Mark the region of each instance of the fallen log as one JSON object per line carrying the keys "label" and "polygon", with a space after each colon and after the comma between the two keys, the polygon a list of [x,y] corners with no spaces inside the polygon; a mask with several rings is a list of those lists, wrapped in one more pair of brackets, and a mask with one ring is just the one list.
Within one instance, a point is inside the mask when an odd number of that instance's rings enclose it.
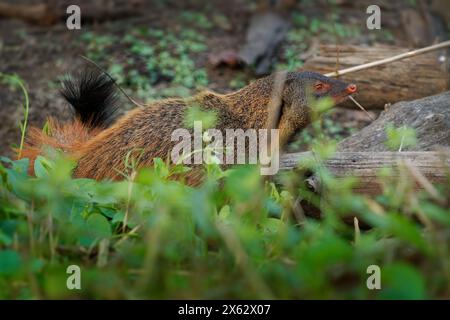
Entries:
{"label": "fallen log", "polygon": [[[0,2],[0,17],[19,19],[31,24],[44,25],[46,26],[55,24],[64,21],[69,16],[66,12],[67,4],[58,3],[54,4],[43,3],[37,4],[17,4],[2,2]],[[140,15],[142,11],[139,7],[139,2],[136,4],[131,3],[118,7],[109,7],[93,4],[86,4],[81,6],[82,16],[82,22],[100,22],[125,18],[132,16]]]}
{"label": "fallen log", "polygon": [[432,151],[442,147],[446,147],[450,146],[450,92],[446,92],[441,94],[413,101],[398,103],[391,106],[381,113],[379,117],[368,126],[355,134],[339,143],[338,147],[338,151],[369,151],[373,152],[390,151],[385,143],[387,139],[386,134],[386,125],[391,124],[397,128],[407,126],[414,129],[416,133],[417,141],[416,145],[403,148],[403,151]]}
{"label": "fallen log", "polygon": [[[325,167],[338,179],[350,176],[356,177],[359,182],[353,190],[357,193],[371,195],[381,194],[383,182],[396,182],[401,177],[408,176],[414,187],[418,189],[424,189],[438,201],[448,201],[437,194],[433,184],[438,183],[449,184],[450,170],[450,92],[441,94],[410,102],[401,102],[391,106],[380,115],[378,119],[362,130],[338,144],[338,152],[330,159],[319,164]],[[280,169],[285,170],[298,170],[303,175],[289,189],[296,192],[298,186],[302,184],[306,186],[318,195],[324,195],[323,184],[319,175],[305,175],[306,171],[304,167],[305,161],[311,161],[311,152],[284,154],[280,160]],[[390,123],[396,127],[407,126],[415,129],[418,143],[414,146],[405,147],[402,152],[395,152],[389,151],[385,143],[387,139],[385,131],[386,127]],[[300,211],[309,216],[320,217],[320,210],[303,199],[297,199],[294,209],[302,206]],[[379,178],[379,170],[388,166],[393,169],[389,177]]]}
{"label": "fallen log", "polygon": [[43,3],[37,4],[14,4],[10,3],[0,2],[0,17],[13,18],[22,20],[32,24],[45,25],[51,25],[57,22],[61,18],[57,11],[52,7],[48,5]]}
{"label": "fallen log", "polygon": [[[359,88],[359,94],[355,97],[366,109],[383,109],[386,104],[407,100],[412,100],[425,97],[445,91],[449,88],[449,75],[440,64],[434,53],[412,57],[407,59],[342,76],[342,79],[356,83]],[[356,66],[407,52],[409,49],[382,45],[368,47],[356,46],[341,46],[338,53],[335,46],[321,46],[317,55],[306,61],[304,69],[323,73],[327,73]],[[345,107],[356,108],[352,101],[341,104]]]}
{"label": "fallen log", "polygon": [[[416,189],[422,189],[428,187],[421,179],[413,175],[418,174],[431,183],[444,183],[450,174],[450,152],[442,151],[444,152],[338,152],[331,158],[325,161],[321,164],[325,167],[337,178],[344,178],[350,176],[356,177],[359,181],[354,190],[357,193],[372,195],[378,194],[382,191],[379,173],[382,168],[393,168],[392,174],[389,178],[395,180],[400,177],[401,173],[406,171],[410,172],[412,178],[416,179]],[[299,168],[301,169],[302,163],[309,162],[314,155],[310,152],[301,152],[303,153],[287,154],[282,156],[280,160],[280,168],[284,170]],[[316,193],[320,193],[321,180],[319,176],[315,175],[307,179],[308,186]],[[403,167],[404,171],[399,169]]]}

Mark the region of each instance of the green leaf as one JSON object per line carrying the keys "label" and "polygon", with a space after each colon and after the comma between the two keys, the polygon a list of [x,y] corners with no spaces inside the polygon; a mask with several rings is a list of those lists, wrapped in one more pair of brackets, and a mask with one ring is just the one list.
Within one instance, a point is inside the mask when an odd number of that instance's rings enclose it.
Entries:
{"label": "green leaf", "polygon": [[0,244],[4,244],[4,245],[8,246],[12,244],[12,238],[5,233],[0,229]]}
{"label": "green leaf", "polygon": [[36,177],[41,178],[48,176],[51,165],[49,161],[43,157],[42,156],[38,156],[35,161],[34,164],[34,172],[36,176]]}
{"label": "green leaf", "polygon": [[173,166],[171,169],[170,175],[183,174],[188,172],[192,170],[192,168],[185,166],[181,164],[180,164]]}
{"label": "green leaf", "polygon": [[327,97],[317,100],[312,106],[313,111],[317,112],[319,115],[324,113],[329,110],[333,107],[335,103],[334,102],[331,98]]}
{"label": "green leaf", "polygon": [[219,220],[223,221],[228,220],[229,217],[231,212],[230,207],[228,205],[224,205],[219,212],[218,216]]}
{"label": "green leaf", "polygon": [[85,223],[85,228],[82,232],[81,236],[79,240],[82,245],[88,246],[96,241],[107,238],[110,238],[112,234],[110,223],[108,221],[103,215],[99,214],[93,214],[88,217]]}
{"label": "green leaf", "polygon": [[194,128],[194,121],[200,121],[202,125],[202,129],[205,130],[214,127],[217,122],[217,114],[212,111],[206,111],[202,109],[200,105],[193,105],[188,108],[186,113],[184,122],[187,128]]}
{"label": "green leaf", "polygon": [[274,218],[268,218],[263,221],[262,226],[264,232],[271,234],[276,234],[281,227],[283,227],[283,223],[280,219]]}
{"label": "green leaf", "polygon": [[45,260],[41,259],[33,259],[31,263],[31,268],[32,272],[38,273],[41,272],[46,263]]}
{"label": "green leaf", "polygon": [[441,207],[437,205],[430,202],[425,202],[421,203],[421,208],[426,215],[432,219],[436,221],[445,225],[450,226],[450,216],[449,209],[444,207]]}
{"label": "green leaf", "polygon": [[92,214],[87,220],[87,226],[92,235],[93,235],[99,238],[109,238],[111,235],[111,229],[110,225],[108,221],[103,215],[97,214]]}
{"label": "green leaf", "polygon": [[123,212],[117,212],[114,216],[111,222],[114,224],[117,223],[121,223],[125,220],[124,219],[125,216]]}
{"label": "green leaf", "polygon": [[[21,169],[14,168],[12,169],[6,169],[7,177],[7,185],[10,187],[14,194],[23,199],[28,199],[29,197],[28,193],[29,181],[29,177],[26,171],[22,171]],[[25,159],[27,162],[28,163],[28,159]]]}
{"label": "green leaf", "polygon": [[4,250],[0,251],[0,275],[7,276],[13,275],[17,273],[20,268],[21,264],[21,258],[18,252],[17,252],[13,250]]}
{"label": "green leaf", "polygon": [[381,268],[381,283],[382,287],[378,298],[385,299],[409,299],[418,300],[426,298],[426,291],[425,282],[422,275],[413,267],[409,265],[401,263],[397,263]]}
{"label": "green leaf", "polygon": [[156,158],[152,161],[154,161],[154,168],[159,177],[163,178],[167,178],[169,175],[169,170],[166,165],[161,158]]}
{"label": "green leaf", "polygon": [[113,218],[115,215],[117,211],[113,208],[103,207],[98,207],[98,210],[105,216],[109,218]]}
{"label": "green leaf", "polygon": [[397,237],[403,240],[421,250],[425,252],[428,252],[430,248],[424,238],[418,225],[413,222],[409,219],[401,215],[390,213],[387,218],[387,231],[393,234]]}
{"label": "green leaf", "polygon": [[312,149],[315,155],[319,156],[322,160],[328,159],[328,158],[332,157],[335,153],[337,148],[337,144],[336,141],[332,140],[330,141],[324,142],[320,141],[313,144]]}
{"label": "green leaf", "polygon": [[385,145],[392,150],[395,151],[399,150],[400,148],[403,150],[408,147],[416,145],[417,143],[416,133],[414,129],[404,126],[400,128],[396,128],[390,123],[386,128],[387,141],[385,141]]}
{"label": "green leaf", "polygon": [[28,171],[29,161],[30,160],[26,158],[14,161],[6,157],[0,156],[0,161],[5,163],[11,165],[12,169],[21,172],[21,173],[26,172]]}

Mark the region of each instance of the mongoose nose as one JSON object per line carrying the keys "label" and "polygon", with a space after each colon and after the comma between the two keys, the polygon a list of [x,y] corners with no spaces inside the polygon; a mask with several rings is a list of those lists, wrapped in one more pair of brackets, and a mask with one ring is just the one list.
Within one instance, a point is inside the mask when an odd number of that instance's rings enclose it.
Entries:
{"label": "mongoose nose", "polygon": [[357,86],[354,84],[350,84],[350,86],[349,84],[347,88],[346,88],[348,93],[351,94],[356,92],[357,90]]}

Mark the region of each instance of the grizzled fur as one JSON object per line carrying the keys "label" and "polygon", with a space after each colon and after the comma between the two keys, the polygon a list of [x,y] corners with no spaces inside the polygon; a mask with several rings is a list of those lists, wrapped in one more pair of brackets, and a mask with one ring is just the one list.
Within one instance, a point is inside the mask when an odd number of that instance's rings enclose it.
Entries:
{"label": "grizzled fur", "polygon": [[[105,89],[105,79],[92,77],[88,77],[89,83],[77,82],[81,89],[77,91],[74,83],[66,83],[75,99],[67,99],[73,104],[78,102],[78,107],[83,113],[74,123],[83,139],[82,143],[73,142],[74,138],[67,139],[51,130],[52,137],[36,137],[36,130],[28,146],[34,148],[34,154],[27,153],[29,157],[37,156],[39,148],[44,144],[56,145],[71,155],[78,162],[73,176],[97,179],[121,179],[120,171],[125,171],[125,159],[130,152],[139,152],[140,166],[149,166],[156,157],[167,159],[176,142],[171,142],[171,135],[174,130],[184,127],[184,119],[187,108],[195,104],[206,110],[214,110],[218,116],[217,129],[225,131],[225,129],[266,129],[269,116],[269,104],[274,96],[278,95],[280,112],[276,125],[280,130],[280,146],[282,147],[294,133],[306,127],[310,121],[310,96],[320,97],[329,96],[339,102],[349,94],[346,90],[348,84],[338,80],[331,79],[319,74],[310,72],[290,72],[283,74],[285,80],[280,93],[274,93],[274,84],[277,74],[259,79],[240,90],[229,94],[219,94],[206,91],[186,99],[168,99],[155,102],[144,108],[136,108],[105,129],[109,125],[110,117],[114,110],[108,110],[108,105],[100,102],[111,100],[111,92]],[[94,99],[91,106],[93,115],[89,116],[88,108],[90,104],[87,98],[81,95],[89,92]],[[70,141],[76,148],[53,142],[57,138],[63,141]],[[314,90],[314,86],[318,81],[325,84],[324,90]],[[190,183],[197,184],[200,178],[197,173]],[[99,98],[103,88],[104,99]],[[95,132],[95,134],[81,134],[84,132]],[[92,88],[99,89],[96,94]],[[54,125],[56,130],[62,126]],[[67,130],[71,134],[75,133]]]}

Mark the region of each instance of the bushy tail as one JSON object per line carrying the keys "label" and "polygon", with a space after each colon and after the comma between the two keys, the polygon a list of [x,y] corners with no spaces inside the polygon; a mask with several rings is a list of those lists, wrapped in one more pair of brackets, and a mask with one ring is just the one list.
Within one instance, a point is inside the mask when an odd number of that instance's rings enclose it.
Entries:
{"label": "bushy tail", "polygon": [[117,94],[113,80],[103,74],[96,71],[85,71],[74,77],[70,77],[64,80],[61,93],[69,103],[74,114],[74,120],[66,123],[60,123],[56,119],[49,117],[47,130],[43,130],[35,127],[30,129],[27,135],[26,142],[21,153],[21,158],[26,158],[30,159],[30,173],[33,173],[34,163],[37,156],[45,154],[48,148],[60,150],[72,157],[77,158],[77,151],[82,145],[113,123],[118,109],[117,104]]}

